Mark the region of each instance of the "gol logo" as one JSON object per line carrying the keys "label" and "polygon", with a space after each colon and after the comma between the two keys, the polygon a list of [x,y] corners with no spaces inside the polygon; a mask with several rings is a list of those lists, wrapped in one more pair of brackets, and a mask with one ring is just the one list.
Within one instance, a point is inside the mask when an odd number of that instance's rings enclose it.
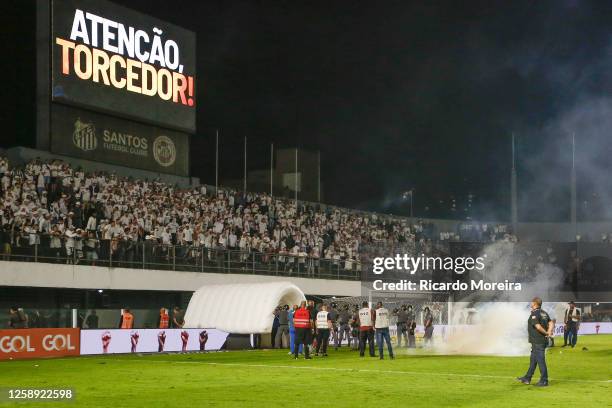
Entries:
{"label": "gol logo", "polygon": [[79,329],[20,329],[18,330],[0,330],[0,359],[15,358],[43,357],[48,356],[78,355],[79,351]]}
{"label": "gol logo", "polygon": [[[30,352],[35,352],[36,350],[31,344],[31,339],[29,335],[27,336],[5,336],[0,339],[0,351],[5,353]],[[42,339],[42,348],[46,351],[69,351],[76,350],[76,347],[72,343],[70,335],[60,335],[45,335]]]}
{"label": "gol logo", "polygon": [[15,337],[7,336],[3,336],[0,340],[0,351],[6,353],[29,352],[34,352],[35,350],[30,344],[30,336],[13,336]]}
{"label": "gol logo", "polygon": [[69,335],[47,335],[43,337],[42,344],[43,349],[47,351],[62,351],[66,350],[69,351],[76,350],[76,347],[72,344],[71,340],[71,336]]}

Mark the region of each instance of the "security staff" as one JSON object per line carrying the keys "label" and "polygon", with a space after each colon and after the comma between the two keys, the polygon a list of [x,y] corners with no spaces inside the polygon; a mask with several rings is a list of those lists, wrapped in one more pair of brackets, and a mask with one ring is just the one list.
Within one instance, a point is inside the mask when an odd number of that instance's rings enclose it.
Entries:
{"label": "security staff", "polygon": [[575,302],[572,301],[568,303],[569,307],[565,310],[564,317],[564,343],[563,347],[570,345],[573,349],[577,342],[578,327],[581,318],[581,314],[580,309],[576,308]]}
{"label": "security staff", "polygon": [[361,308],[358,313],[359,325],[359,347],[360,357],[364,357],[365,350],[365,346],[366,340],[369,344],[369,353],[371,357],[375,357],[374,344],[374,332],[373,328],[374,322],[374,318],[372,310],[370,309],[367,301],[364,301]]}
{"label": "security staff", "polygon": [[389,320],[390,314],[388,310],[383,306],[382,302],[378,302],[376,307],[375,314],[375,320],[374,324],[376,331],[376,341],[378,345],[379,351],[379,357],[381,360],[384,359],[384,348],[383,342],[386,342],[390,358],[394,360],[394,358],[389,331]]}
{"label": "security staff", "polygon": [[408,319],[407,306],[403,304],[396,314],[397,318],[397,335],[398,347],[401,347],[402,342],[402,338],[404,338],[406,346],[408,346],[408,339],[407,335],[408,327]]}
{"label": "security staff", "polygon": [[125,308],[122,313],[119,325],[119,328],[124,329],[132,329],[134,324],[134,317],[129,308]]}
{"label": "security staff", "polygon": [[294,312],[293,319],[295,330],[294,353],[294,358],[298,360],[298,353],[301,345],[304,345],[303,350],[305,355],[305,359],[311,359],[309,352],[308,343],[310,339],[311,328],[313,327],[309,309],[307,307],[306,301],[302,301],[300,307]]}
{"label": "security staff", "polygon": [[161,308],[160,310],[160,314],[158,320],[158,328],[163,329],[167,329],[169,326],[169,322],[170,318],[168,312],[166,308]]}
{"label": "security staff", "polygon": [[317,341],[316,352],[315,356],[319,356],[320,352],[323,356],[327,356],[327,349],[329,341],[330,335],[330,331],[332,327],[332,322],[329,316],[329,312],[327,310],[327,305],[322,305],[321,310],[317,313],[316,320]]}
{"label": "security staff", "polygon": [[553,324],[549,316],[545,311],[541,310],[542,299],[538,297],[534,297],[531,303],[531,312],[527,323],[528,337],[532,347],[531,352],[529,369],[523,377],[519,377],[516,379],[524,384],[530,384],[531,379],[535,372],[536,366],[539,366],[541,376],[539,382],[534,386],[548,386],[548,375],[545,357],[545,351],[548,337],[552,337],[554,328]]}

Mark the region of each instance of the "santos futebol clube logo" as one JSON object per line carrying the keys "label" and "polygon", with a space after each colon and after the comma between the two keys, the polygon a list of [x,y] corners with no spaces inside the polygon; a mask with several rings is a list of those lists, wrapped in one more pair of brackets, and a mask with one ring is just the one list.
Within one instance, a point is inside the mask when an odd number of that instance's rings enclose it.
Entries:
{"label": "santos futebol clube logo", "polygon": [[[127,134],[106,129],[103,132],[103,148],[117,152],[121,152],[139,156],[148,156],[148,145],[147,138]],[[86,152],[95,150],[98,146],[98,142],[95,125],[91,122],[87,123],[78,118],[74,123],[73,142],[76,147]],[[156,137],[152,145],[153,157],[158,164],[164,167],[172,166],[176,160],[176,147],[173,141],[169,136],[161,135]]]}
{"label": "santos futebol clube logo", "polygon": [[84,151],[91,151],[96,149],[97,145],[97,138],[95,132],[95,127],[92,122],[88,123],[82,122],[79,117],[75,122],[74,127],[73,138],[73,142],[75,146]]}

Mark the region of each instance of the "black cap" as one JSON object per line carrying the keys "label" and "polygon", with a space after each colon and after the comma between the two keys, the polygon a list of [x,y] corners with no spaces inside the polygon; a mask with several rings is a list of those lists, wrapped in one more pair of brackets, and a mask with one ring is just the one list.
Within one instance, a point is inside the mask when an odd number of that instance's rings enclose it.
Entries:
{"label": "black cap", "polygon": [[575,302],[573,301],[571,301],[567,304],[574,305],[575,305]]}

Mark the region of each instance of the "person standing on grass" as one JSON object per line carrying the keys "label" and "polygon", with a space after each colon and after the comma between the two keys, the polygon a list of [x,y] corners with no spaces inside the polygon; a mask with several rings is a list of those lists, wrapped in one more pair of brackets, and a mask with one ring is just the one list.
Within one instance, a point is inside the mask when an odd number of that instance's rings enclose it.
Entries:
{"label": "person standing on grass", "polygon": [[398,349],[402,344],[402,338],[406,341],[404,341],[406,348],[408,345],[408,339],[407,335],[408,329],[408,319],[407,306],[403,304],[400,309],[395,313],[397,317],[397,335]]}
{"label": "person standing on grass", "polygon": [[272,326],[270,340],[271,338],[271,343],[272,349],[276,347],[275,341],[276,339],[276,335],[278,331],[279,323],[279,317],[278,315],[279,311],[279,307],[276,307],[273,313],[274,318],[273,319],[273,324]]}
{"label": "person standing on grass", "polygon": [[358,313],[359,327],[359,347],[360,357],[364,357],[365,351],[365,344],[367,340],[369,347],[369,353],[371,357],[375,357],[373,324],[374,318],[372,310],[370,309],[367,301],[364,301],[361,308]]}
{"label": "person standing on grass", "polygon": [[578,328],[579,323],[581,318],[581,314],[580,309],[576,308],[575,302],[572,301],[568,303],[568,307],[565,311],[564,316],[564,343],[563,347],[570,346],[574,348],[577,342]]}
{"label": "person standing on grass", "polygon": [[342,309],[338,315],[338,334],[336,344],[336,348],[340,348],[344,338],[346,338],[348,343],[349,349],[351,345],[350,328],[348,324],[350,319],[350,315],[348,305],[344,305],[343,309]]}
{"label": "person standing on grass", "polygon": [[314,300],[309,300],[307,303],[307,308],[310,313],[311,329],[308,334],[309,338],[307,340],[309,351],[312,351],[316,340],[316,338],[314,334],[315,330],[314,322],[315,322],[318,311],[315,304]]}
{"label": "person standing on grass", "polygon": [[429,308],[430,307],[425,307],[424,312],[424,329],[425,331],[423,339],[424,341],[424,345],[431,345],[433,340],[433,332],[434,328],[433,323],[433,316]]}
{"label": "person standing on grass", "polygon": [[375,312],[375,321],[374,325],[376,330],[376,341],[378,345],[379,351],[379,357],[382,361],[384,358],[384,348],[383,341],[387,343],[388,352],[391,359],[394,359],[394,355],[392,347],[391,342],[389,331],[389,319],[390,315],[388,310],[383,306],[382,302],[378,302]]}
{"label": "person standing on grass", "polygon": [[416,316],[413,310],[412,305],[408,305],[407,310],[408,318],[407,316],[408,334],[408,348],[416,348],[416,339],[415,335],[416,325]]}
{"label": "person standing on grass", "polygon": [[530,364],[527,373],[522,377],[516,379],[523,384],[530,384],[531,379],[535,372],[536,366],[539,366],[541,376],[539,382],[534,385],[539,387],[548,386],[548,373],[545,358],[545,351],[548,340],[548,338],[553,336],[554,326],[548,314],[541,309],[542,301],[540,297],[534,297],[531,303],[531,311],[527,324],[528,337],[532,347],[530,359]]}
{"label": "person standing on grass", "polygon": [[306,305],[306,301],[302,301],[300,307],[295,311],[293,319],[294,323],[295,331],[294,354],[294,359],[298,359],[298,352],[302,344],[305,355],[305,359],[311,359],[308,346],[311,336],[311,330],[313,327],[310,312]]}
{"label": "person standing on grass", "polygon": [[293,354],[294,352],[295,335],[294,318],[294,314],[298,307],[297,305],[293,305],[292,309],[289,310],[287,315],[288,319],[289,338],[289,342],[290,350],[288,354]]}
{"label": "person standing on grass", "polygon": [[289,336],[288,321],[288,314],[289,306],[285,305],[279,309],[277,313],[279,324],[276,332],[275,341],[275,347],[279,348],[279,349],[283,347],[283,338],[287,338]]}
{"label": "person standing on grass", "polygon": [[327,349],[329,341],[330,335],[330,331],[333,324],[328,311],[326,305],[322,305],[321,310],[317,313],[316,320],[317,341],[316,352],[315,356],[319,356],[319,352],[321,352],[322,356],[327,356]]}
{"label": "person standing on grass", "polygon": [[333,343],[337,351],[338,341],[338,330],[337,323],[338,317],[337,306],[335,303],[331,303],[329,310],[328,316],[332,323],[330,334],[332,338]]}

